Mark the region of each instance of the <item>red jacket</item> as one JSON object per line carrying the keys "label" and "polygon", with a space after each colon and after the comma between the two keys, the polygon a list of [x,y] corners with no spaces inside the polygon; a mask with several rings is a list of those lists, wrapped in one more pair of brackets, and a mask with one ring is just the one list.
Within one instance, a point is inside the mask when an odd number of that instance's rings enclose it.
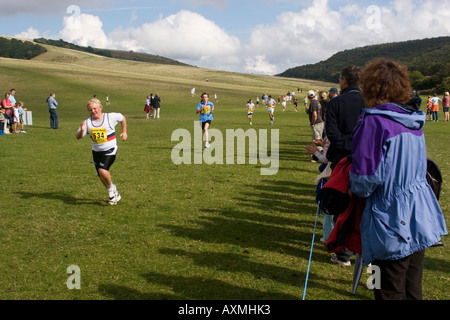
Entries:
{"label": "red jacket", "polygon": [[360,225],[361,219],[365,206],[365,199],[357,196],[349,190],[349,174],[351,167],[351,161],[346,157],[341,160],[332,172],[330,178],[320,191],[319,196],[321,210],[329,214],[337,214],[338,218],[328,238],[326,245],[328,252],[332,252],[339,253],[344,247],[355,253],[361,254],[361,242]]}

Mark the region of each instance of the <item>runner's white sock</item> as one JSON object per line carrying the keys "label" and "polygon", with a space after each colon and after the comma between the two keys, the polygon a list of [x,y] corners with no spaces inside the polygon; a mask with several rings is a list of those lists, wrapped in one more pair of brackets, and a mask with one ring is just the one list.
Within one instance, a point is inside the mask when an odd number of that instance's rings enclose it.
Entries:
{"label": "runner's white sock", "polygon": [[109,197],[113,197],[115,193],[117,190],[115,185],[113,184],[112,184],[106,189],[108,189]]}

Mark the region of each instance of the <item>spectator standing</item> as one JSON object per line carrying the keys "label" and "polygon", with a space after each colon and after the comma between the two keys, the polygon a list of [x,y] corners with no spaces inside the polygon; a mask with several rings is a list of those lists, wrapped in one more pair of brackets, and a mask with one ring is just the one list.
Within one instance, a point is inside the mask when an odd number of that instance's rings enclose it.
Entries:
{"label": "spectator standing", "polygon": [[338,96],[339,95],[338,90],[338,89],[334,87],[329,90],[328,99],[331,100],[333,98]]}
{"label": "spectator standing", "polygon": [[147,98],[145,102],[145,105],[144,110],[146,114],[146,119],[150,119],[151,107],[151,96],[147,96]]}
{"label": "spectator standing", "polygon": [[327,108],[327,120],[325,125],[327,136],[330,142],[330,146],[327,153],[327,157],[332,163],[331,168],[334,169],[341,159],[351,154],[352,150],[352,140],[353,132],[360,114],[365,105],[359,86],[361,70],[356,66],[348,66],[341,70],[340,81],[340,86],[341,94],[329,101]]}
{"label": "spectator standing", "polygon": [[[320,103],[313,90],[309,90],[308,93],[308,98],[310,102],[309,111],[309,117],[310,125],[312,132],[312,141],[319,139],[323,139],[324,126],[324,122],[322,116],[322,107]],[[323,150],[320,146],[318,150]]]}
{"label": "spectator standing", "polygon": [[433,117],[432,112],[432,103],[431,98],[433,97],[429,96],[428,96],[426,104],[427,104],[426,109],[426,113],[427,117],[426,120],[428,121],[432,121]]}
{"label": "spectator standing", "polygon": [[13,111],[11,102],[9,98],[10,98],[10,93],[6,93],[4,98],[1,103],[1,107],[3,108],[4,120],[2,120],[3,124],[4,135],[5,134],[11,134],[9,126],[11,122],[13,114]]}
{"label": "spectator standing", "polygon": [[[410,77],[407,68],[390,59],[379,58],[371,61],[365,66],[361,79],[362,91],[367,102],[354,133],[350,182],[351,190],[358,196],[365,199],[365,208],[362,214],[360,227],[363,265],[373,264],[381,269],[379,279],[381,288],[374,291],[375,300],[422,300],[422,275],[425,249],[439,241],[441,236],[447,234],[445,221],[436,197],[426,179],[427,169],[427,157],[425,140],[423,129],[427,116],[414,105],[404,105],[411,97]],[[414,149],[414,157],[410,156]]]}
{"label": "spectator standing", "polygon": [[10,92],[10,96],[9,98],[11,102],[11,106],[14,107],[15,107],[17,103],[15,97],[15,93],[16,93],[15,89],[11,89]]}
{"label": "spectator standing", "polygon": [[153,118],[156,119],[160,119],[160,106],[161,100],[158,93],[156,93],[152,101],[153,114]]}
{"label": "spectator standing", "polygon": [[24,108],[23,105],[24,105],[22,101],[17,102],[19,119],[20,128],[20,132],[22,133],[26,133],[26,131],[24,131],[24,121],[23,116],[25,111],[27,111],[27,108]]}
{"label": "spectator standing", "polygon": [[55,98],[56,96],[56,94],[55,93],[51,93],[49,97],[48,97],[46,101],[48,104],[49,111],[50,115],[50,128],[53,129],[58,129],[59,127],[59,119],[57,111],[58,103]]}
{"label": "spectator standing", "polygon": [[438,118],[439,108],[439,102],[442,101],[439,97],[438,98],[436,92],[433,97],[431,99],[432,107],[431,112],[432,110],[432,119],[433,121],[438,122],[439,116]]}
{"label": "spectator standing", "polygon": [[8,121],[5,115],[5,110],[2,105],[1,107],[0,105],[0,135],[4,135],[9,133],[9,132],[7,133],[6,130]]}
{"label": "spectator standing", "polygon": [[321,106],[321,113],[324,124],[324,128],[322,138],[325,139],[326,135],[325,125],[326,121],[326,112],[329,101],[328,96],[329,95],[325,92],[327,91],[320,91],[318,96],[319,102]]}
{"label": "spectator standing", "polygon": [[19,133],[19,128],[20,124],[19,121],[19,116],[17,103],[12,107],[13,111],[13,133]]}
{"label": "spectator standing", "polygon": [[450,103],[449,92],[445,92],[442,101],[444,116],[444,121],[449,121],[449,111]]}
{"label": "spectator standing", "polygon": [[[327,107],[327,118],[325,126],[326,133],[330,143],[327,153],[327,157],[331,164],[332,171],[342,159],[352,154],[352,145],[353,131],[357,123],[360,114],[365,106],[365,102],[359,87],[360,81],[361,69],[353,64],[342,69],[339,80],[341,94],[331,99]],[[354,254],[345,247],[342,251],[332,256],[331,261],[342,266],[351,266],[350,258]],[[334,222],[336,223],[337,218],[335,215]]]}

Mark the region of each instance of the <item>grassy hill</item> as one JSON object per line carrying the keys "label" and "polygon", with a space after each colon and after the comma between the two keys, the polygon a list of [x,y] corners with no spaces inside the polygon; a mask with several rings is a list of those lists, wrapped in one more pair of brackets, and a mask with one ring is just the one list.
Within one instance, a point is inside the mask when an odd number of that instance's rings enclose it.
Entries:
{"label": "grassy hill", "polygon": [[90,47],[86,47],[80,46],[61,40],[53,40],[41,38],[34,39],[34,42],[41,44],[45,44],[58,47],[85,52],[91,53],[102,56],[118,59],[136,61],[146,62],[159,64],[176,65],[187,65],[175,60],[155,55],[130,51],[126,51],[105,49],[101,49]]}
{"label": "grassy hill", "polygon": [[[277,97],[290,90],[329,89],[332,83],[216,71],[207,69],[112,59],[85,52],[44,45],[48,51],[31,60],[0,58],[1,83],[4,90],[16,88],[16,97],[33,113],[33,125],[23,134],[0,136],[2,151],[2,208],[0,212],[2,248],[0,252],[0,300],[7,300],[249,300],[300,300],[303,294],[316,215],[315,191],[319,165],[310,162],[304,148],[311,140],[311,130],[302,105],[296,113],[290,104],[284,113],[278,104],[275,113],[275,124],[270,126],[266,108],[255,109],[252,128],[248,126],[245,102],[265,92]],[[217,130],[214,143],[219,142],[221,132],[225,146],[214,151],[226,155],[227,130],[252,130],[272,136],[274,130],[279,130],[279,169],[277,175],[261,176],[261,168],[269,166],[259,161],[250,165],[247,153],[245,164],[230,163],[174,164],[172,157],[174,148],[181,142],[172,136],[179,129],[194,135],[197,118],[195,108],[203,91],[218,95],[212,128]],[[78,141],[75,134],[82,120],[88,117],[86,103],[95,93],[103,102],[108,94],[112,105],[104,106],[104,112],[122,112],[128,121],[128,141],[118,141],[119,153],[110,173],[122,196],[121,202],[115,207],[107,207],[107,193],[97,177],[92,163],[91,144],[88,138]],[[364,286],[369,275],[364,273],[357,294],[351,295],[353,268],[343,268],[330,263],[330,256],[319,241],[322,234],[319,214],[306,300],[372,300],[373,293]],[[449,241],[444,237],[445,247],[427,249],[424,274],[424,297],[428,300],[448,300]],[[440,166],[444,179],[440,205],[446,213],[449,205],[447,181],[450,177],[446,151],[447,123],[435,122],[426,125],[428,153]],[[152,92],[161,94],[161,120],[147,120],[143,109],[146,96]],[[55,92],[59,104],[60,130],[50,130],[48,109],[45,100],[50,92]],[[81,269],[81,290],[69,290],[67,268],[74,265]],[[197,87],[197,95],[191,98],[191,87]],[[275,145],[269,145],[269,151],[275,151]]]}
{"label": "grassy hill", "polygon": [[338,80],[341,69],[351,63],[362,67],[370,60],[376,57],[388,57],[399,61],[407,66],[411,73],[413,87],[418,90],[422,90],[424,94],[437,92],[442,93],[450,88],[450,57],[448,53],[450,50],[450,37],[439,37],[430,39],[416,40],[368,46],[339,52],[328,59],[319,63],[291,68],[280,74],[280,76],[318,80],[334,82]]}

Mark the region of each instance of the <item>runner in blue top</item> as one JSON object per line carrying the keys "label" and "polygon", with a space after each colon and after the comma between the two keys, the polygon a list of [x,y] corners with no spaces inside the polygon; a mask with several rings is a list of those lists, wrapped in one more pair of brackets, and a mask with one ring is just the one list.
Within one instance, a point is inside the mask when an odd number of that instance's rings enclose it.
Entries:
{"label": "runner in blue top", "polygon": [[197,105],[196,112],[198,114],[200,114],[199,119],[201,123],[204,134],[205,140],[205,148],[209,148],[210,146],[209,142],[208,129],[210,125],[213,120],[214,104],[211,102],[209,102],[209,94],[207,93],[203,93],[201,97],[202,98],[201,102]]}

